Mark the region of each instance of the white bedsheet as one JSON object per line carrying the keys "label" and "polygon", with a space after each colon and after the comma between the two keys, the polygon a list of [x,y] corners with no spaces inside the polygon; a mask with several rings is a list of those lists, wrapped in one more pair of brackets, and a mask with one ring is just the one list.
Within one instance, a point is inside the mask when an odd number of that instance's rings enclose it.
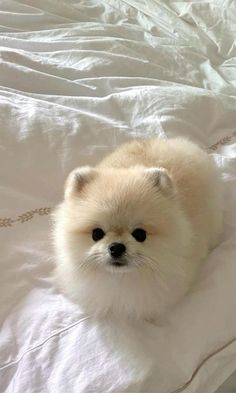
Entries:
{"label": "white bedsheet", "polygon": [[[120,392],[141,393],[212,393],[236,368],[236,183],[236,9],[235,2],[229,0],[213,1],[102,0],[1,0],[0,5],[0,293],[0,393],[115,393]],[[225,224],[221,244],[209,257],[194,291],[157,327],[147,324],[136,325],[96,321],[83,315],[80,310],[55,289],[52,278],[53,260],[50,247],[49,211],[61,199],[64,179],[71,169],[80,164],[93,164],[111,149],[130,138],[152,136],[187,135],[210,150],[222,170],[225,183]]]}

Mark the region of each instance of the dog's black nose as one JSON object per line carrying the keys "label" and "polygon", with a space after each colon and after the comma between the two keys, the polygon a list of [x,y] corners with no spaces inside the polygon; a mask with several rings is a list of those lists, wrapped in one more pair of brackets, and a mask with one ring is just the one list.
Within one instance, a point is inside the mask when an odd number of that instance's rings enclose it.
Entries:
{"label": "dog's black nose", "polygon": [[109,247],[109,249],[110,253],[113,258],[119,258],[125,253],[126,249],[125,245],[121,243],[112,243]]}

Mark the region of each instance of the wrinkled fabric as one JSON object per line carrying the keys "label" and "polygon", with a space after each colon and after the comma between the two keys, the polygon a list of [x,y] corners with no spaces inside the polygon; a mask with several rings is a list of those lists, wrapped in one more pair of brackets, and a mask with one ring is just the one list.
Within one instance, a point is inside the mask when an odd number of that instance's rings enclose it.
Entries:
{"label": "wrinkled fabric", "polygon": [[[236,9],[234,1],[220,0],[216,1],[98,0],[65,1],[51,0],[6,0],[0,2],[0,287],[0,393],[17,393],[115,393],[120,392],[139,393],[212,393],[236,368],[236,208],[236,67],[235,59]],[[53,279],[54,258],[50,243],[51,231],[50,211],[62,198],[64,181],[70,170],[79,165],[93,165],[107,153],[122,143],[136,137],[154,137],[187,136],[207,149],[214,157],[224,180],[224,230],[220,244],[209,256],[193,291],[157,326],[147,323],[134,323],[109,320],[101,321],[85,315],[58,290]]]}

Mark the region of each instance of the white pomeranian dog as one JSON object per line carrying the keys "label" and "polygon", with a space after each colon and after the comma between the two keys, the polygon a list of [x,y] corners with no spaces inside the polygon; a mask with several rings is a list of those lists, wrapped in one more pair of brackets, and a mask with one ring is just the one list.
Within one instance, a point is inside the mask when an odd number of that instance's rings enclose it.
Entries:
{"label": "white pomeranian dog", "polygon": [[156,139],[133,141],[122,146],[103,160],[95,167],[81,167],[74,170],[68,177],[65,188],[65,198],[54,214],[54,240],[57,264],[57,275],[66,293],[80,305],[85,312],[98,316],[113,314],[119,317],[129,317],[139,319],[156,319],[177,302],[188,292],[202,263],[211,249],[217,245],[222,225],[221,192],[220,176],[211,157],[197,145],[185,139]]}

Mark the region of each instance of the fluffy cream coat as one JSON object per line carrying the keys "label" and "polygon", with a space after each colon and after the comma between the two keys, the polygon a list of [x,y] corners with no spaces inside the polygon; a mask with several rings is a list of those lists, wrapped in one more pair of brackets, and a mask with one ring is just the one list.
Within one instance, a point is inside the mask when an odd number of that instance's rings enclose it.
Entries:
{"label": "fluffy cream coat", "polygon": [[[75,169],[68,177],[65,188],[65,199],[55,212],[54,238],[57,266],[57,275],[64,290],[87,312],[94,315],[114,314],[123,317],[156,319],[183,297],[191,287],[199,268],[211,249],[217,245],[222,224],[221,195],[221,186],[218,172],[214,163],[207,153],[190,141],[183,139],[156,139],[134,141],[124,145],[108,156],[94,168],[84,167]],[[112,265],[109,246],[115,242],[122,243],[126,246],[125,259],[126,265],[117,267]],[[137,241],[132,234],[138,227],[146,232],[146,239],[142,242]],[[92,238],[92,233],[95,228],[101,228],[105,236],[96,242]]]}

